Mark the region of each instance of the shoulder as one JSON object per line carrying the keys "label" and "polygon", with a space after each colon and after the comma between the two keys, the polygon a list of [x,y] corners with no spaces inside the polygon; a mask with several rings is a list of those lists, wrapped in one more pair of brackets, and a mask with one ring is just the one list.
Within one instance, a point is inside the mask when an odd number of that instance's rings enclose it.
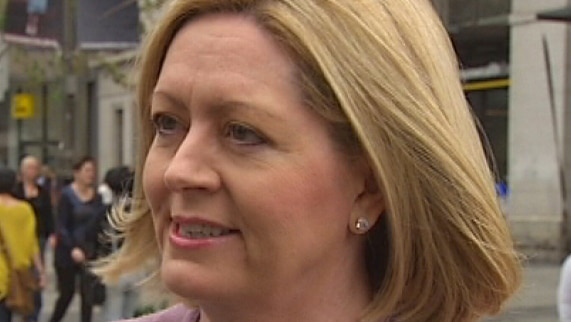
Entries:
{"label": "shoulder", "polygon": [[27,201],[15,199],[14,203],[14,207],[18,207],[16,208],[23,212],[29,212],[33,213],[33,209],[31,205]]}
{"label": "shoulder", "polygon": [[73,188],[71,184],[68,184],[61,188],[61,193],[64,194],[74,193],[73,190]]}
{"label": "shoulder", "polygon": [[70,194],[73,194],[73,187],[72,189],[71,185],[65,185],[61,190],[61,197],[65,198],[69,198]]}
{"label": "shoulder", "polygon": [[60,197],[60,201],[64,200],[63,201],[74,204],[78,197],[77,196],[71,184],[68,185],[62,188]]}
{"label": "shoulder", "polygon": [[21,215],[25,215],[29,217],[27,218],[35,218],[34,211],[32,207],[29,203],[24,201],[21,201],[18,203],[18,207],[20,210]]}
{"label": "shoulder", "polygon": [[153,314],[147,315],[142,317],[121,321],[124,322],[193,322],[198,321],[199,311],[195,309],[190,309],[181,304],[179,304]]}
{"label": "shoulder", "polygon": [[9,213],[15,213],[19,215],[16,217],[20,217],[23,215],[31,215],[31,217],[34,217],[34,214],[33,209],[29,203],[25,201],[14,198],[6,205],[10,208],[10,212],[6,212]]}

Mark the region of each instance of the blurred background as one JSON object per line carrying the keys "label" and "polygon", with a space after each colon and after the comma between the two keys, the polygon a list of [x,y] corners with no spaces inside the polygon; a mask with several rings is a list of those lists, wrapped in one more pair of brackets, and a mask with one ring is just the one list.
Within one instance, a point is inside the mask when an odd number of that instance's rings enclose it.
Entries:
{"label": "blurred background", "polygon": [[[571,112],[571,0],[432,0],[449,33],[458,56],[465,93],[482,128],[482,139],[489,147],[489,157],[496,171],[497,190],[519,250],[526,255],[526,282],[521,294],[512,303],[508,312],[494,321],[552,321],[556,321],[555,300],[560,262],[571,252],[571,221],[568,214],[571,202]],[[23,155],[35,155],[63,182],[70,177],[72,160],[86,154],[96,157],[100,180],[107,169],[122,165],[133,165],[136,133],[133,120],[137,109],[133,89],[134,61],[143,36],[168,0],[0,0],[0,120],[0,163],[16,168]]]}

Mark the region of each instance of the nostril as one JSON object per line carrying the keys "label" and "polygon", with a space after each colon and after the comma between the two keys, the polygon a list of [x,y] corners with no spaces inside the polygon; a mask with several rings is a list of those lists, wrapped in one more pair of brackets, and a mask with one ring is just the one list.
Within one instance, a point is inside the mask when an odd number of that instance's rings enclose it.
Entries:
{"label": "nostril", "polygon": [[183,160],[180,159],[170,163],[165,170],[163,177],[163,182],[166,188],[172,191],[179,191],[191,189],[196,189],[210,191],[218,190],[221,181],[219,172],[212,162],[203,162],[205,161],[195,157],[193,158],[187,158]]}

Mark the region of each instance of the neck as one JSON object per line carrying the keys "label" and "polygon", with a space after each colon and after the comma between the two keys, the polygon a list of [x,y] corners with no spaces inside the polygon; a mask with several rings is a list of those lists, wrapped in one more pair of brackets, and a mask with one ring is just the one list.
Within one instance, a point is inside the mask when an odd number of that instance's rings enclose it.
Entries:
{"label": "neck", "polygon": [[36,186],[36,180],[32,179],[23,179],[22,182],[24,184],[24,188],[35,188]]}
{"label": "neck", "polygon": [[24,178],[22,181],[25,186],[36,186],[36,182],[35,179],[31,178]]}
{"label": "neck", "polygon": [[7,193],[0,193],[0,203],[7,201],[9,201],[14,199],[11,194]]}
{"label": "neck", "polygon": [[91,187],[91,186],[79,183],[80,182],[73,182],[72,184],[74,188],[75,189],[79,192],[88,192]]}

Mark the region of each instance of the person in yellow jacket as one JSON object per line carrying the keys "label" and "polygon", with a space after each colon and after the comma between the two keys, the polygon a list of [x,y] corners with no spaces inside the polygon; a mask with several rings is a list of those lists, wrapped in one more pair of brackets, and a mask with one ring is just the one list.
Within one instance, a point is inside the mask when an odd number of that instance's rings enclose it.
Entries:
{"label": "person in yellow jacket", "polygon": [[[38,241],[35,232],[35,227],[36,223],[33,211],[31,207],[27,202],[21,201],[13,197],[11,193],[16,183],[16,175],[14,171],[8,168],[0,167],[0,228],[3,234],[6,245],[9,249],[11,258],[16,268],[27,267],[31,269],[33,264],[39,273],[39,287],[45,286],[45,272],[40,259]],[[9,290],[10,283],[9,279],[10,263],[8,262],[4,252],[0,252],[0,321],[5,322],[11,321],[12,315],[12,311],[5,305],[5,300]]]}

